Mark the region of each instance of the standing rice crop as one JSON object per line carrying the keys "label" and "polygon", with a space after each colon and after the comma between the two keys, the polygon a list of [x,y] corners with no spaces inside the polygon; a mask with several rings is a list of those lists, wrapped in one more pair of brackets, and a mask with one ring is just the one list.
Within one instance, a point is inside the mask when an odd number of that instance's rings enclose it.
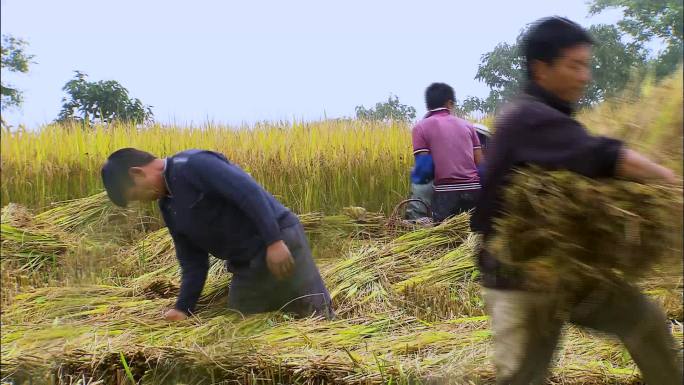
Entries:
{"label": "standing rice crop", "polygon": [[249,127],[228,127],[209,124],[199,127],[160,126],[156,125],[142,129],[131,126],[116,124],[85,129],[81,126],[51,125],[36,131],[3,132],[1,157],[2,167],[2,201],[23,203],[33,207],[90,195],[102,190],[100,168],[109,153],[123,147],[136,147],[162,157],[190,148],[200,148],[222,152],[232,161],[244,169],[295,212],[338,212],[345,206],[362,206],[374,211],[389,210],[409,193],[408,175],[412,162],[409,126],[402,123],[392,123],[353,121],[325,121],[312,123],[291,123],[259,124]]}

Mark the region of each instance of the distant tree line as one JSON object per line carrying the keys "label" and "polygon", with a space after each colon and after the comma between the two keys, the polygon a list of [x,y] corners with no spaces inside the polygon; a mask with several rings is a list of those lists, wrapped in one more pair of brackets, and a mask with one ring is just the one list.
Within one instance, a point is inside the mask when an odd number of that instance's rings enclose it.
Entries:
{"label": "distant tree line", "polygon": [[[74,78],[66,83],[62,89],[67,95],[62,99],[63,105],[55,121],[60,122],[76,122],[88,125],[92,123],[111,123],[117,121],[135,124],[153,122],[153,114],[150,106],[143,104],[139,99],[130,97],[128,90],[115,80],[100,81],[94,82],[87,80],[87,74],[76,70]],[[0,68],[3,72],[28,73],[30,65],[34,56],[25,52],[28,46],[27,42],[9,35],[2,35]],[[1,110],[20,106],[23,101],[23,92],[16,87],[4,81],[4,76],[0,84]],[[0,118],[3,127],[7,124]]]}
{"label": "distant tree line", "polygon": [[[589,5],[589,15],[598,14],[609,8],[620,8],[624,17],[615,25],[602,24],[590,26],[589,30],[596,43],[593,52],[593,80],[584,99],[580,102],[581,106],[589,106],[602,101],[623,91],[633,76],[646,73],[653,73],[658,80],[668,75],[677,69],[682,60],[682,38],[683,8],[681,0],[592,0]],[[475,111],[492,113],[504,102],[519,91],[520,87],[525,83],[524,60],[521,50],[523,37],[528,28],[522,31],[513,44],[500,43],[493,50],[482,55],[475,79],[484,82],[491,90],[486,98],[468,97],[458,104],[458,108],[466,114]],[[665,44],[665,49],[659,52],[652,52],[647,48],[647,44],[657,38]]]}
{"label": "distant tree line", "polygon": [[[684,18],[682,0],[592,0],[589,4],[589,15],[596,15],[608,9],[619,8],[623,13],[622,19],[615,25],[593,25],[588,28],[596,43],[593,52],[593,79],[585,96],[580,102],[581,107],[591,106],[621,92],[635,76],[640,77],[647,73],[655,75],[659,80],[676,70],[682,61],[683,50],[682,27]],[[483,98],[471,96],[456,101],[455,114],[463,116],[479,113],[492,113],[507,100],[517,93],[526,82],[525,65],[522,53],[523,38],[528,28],[524,28],[513,43],[501,42],[492,50],[483,54],[474,79],[485,83],[489,88],[489,94]],[[389,119],[410,120],[415,117],[415,109],[402,105],[395,96],[386,102],[376,104],[375,108],[367,109],[362,106],[356,106],[356,118],[383,120]],[[665,44],[665,49],[659,52],[653,52],[646,46],[656,38]]]}

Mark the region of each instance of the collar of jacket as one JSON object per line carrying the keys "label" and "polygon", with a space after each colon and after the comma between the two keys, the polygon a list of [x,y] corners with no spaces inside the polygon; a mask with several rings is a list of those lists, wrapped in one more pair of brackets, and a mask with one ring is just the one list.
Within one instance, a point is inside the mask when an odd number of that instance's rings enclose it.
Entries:
{"label": "collar of jacket", "polygon": [[525,89],[525,93],[536,98],[540,100],[544,103],[554,108],[567,115],[571,115],[576,111],[573,105],[559,98],[555,95],[533,82],[530,82]]}
{"label": "collar of jacket", "polygon": [[166,197],[171,197],[173,196],[169,181],[170,177],[170,168],[172,161],[172,157],[168,157],[164,159],[164,167],[162,173],[162,178],[165,184],[167,191]]}
{"label": "collar of jacket", "polygon": [[440,113],[445,114],[450,114],[450,113],[449,109],[445,107],[440,107],[442,108],[438,108],[431,110],[430,109],[424,117],[424,118],[428,118],[429,117]]}

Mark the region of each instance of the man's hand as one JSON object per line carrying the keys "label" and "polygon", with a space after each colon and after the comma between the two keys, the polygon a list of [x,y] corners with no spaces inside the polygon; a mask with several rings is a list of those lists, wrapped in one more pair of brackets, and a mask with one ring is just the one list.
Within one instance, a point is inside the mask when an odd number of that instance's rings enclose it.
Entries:
{"label": "man's hand", "polygon": [[180,321],[184,320],[188,318],[187,314],[179,310],[175,309],[168,309],[164,314],[164,318],[168,321]]}
{"label": "man's hand", "polygon": [[484,156],[483,152],[481,148],[476,148],[478,149],[474,149],[473,153],[475,165],[478,166],[484,161]]}
{"label": "man's hand", "polygon": [[672,170],[668,169],[664,178],[665,183],[671,185],[681,185],[682,181]]}
{"label": "man's hand", "polygon": [[283,279],[289,276],[293,270],[295,262],[286,244],[282,240],[272,243],[267,249],[266,259],[268,268],[273,275],[278,279]]}
{"label": "man's hand", "polygon": [[636,151],[628,149],[623,149],[617,167],[617,175],[631,180],[643,183],[649,183],[668,184],[675,185],[679,184],[679,180],[672,170],[657,164]]}

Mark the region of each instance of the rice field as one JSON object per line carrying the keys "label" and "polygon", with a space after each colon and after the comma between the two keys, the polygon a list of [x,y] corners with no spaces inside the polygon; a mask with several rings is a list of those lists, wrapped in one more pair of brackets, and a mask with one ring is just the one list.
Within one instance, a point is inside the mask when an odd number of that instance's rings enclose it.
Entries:
{"label": "rice field", "polygon": [[[2,132],[2,288],[0,380],[4,384],[98,385],[177,384],[494,384],[494,371],[490,362],[491,334],[479,287],[475,256],[480,240],[470,232],[466,213],[435,227],[396,226],[396,220],[388,215],[409,192],[408,175],[412,162],[409,125],[340,120],[309,123],[279,123],[242,127],[205,126],[136,128],[117,125],[87,129],[55,125],[36,131]],[[273,313],[245,317],[225,308],[230,277],[215,258],[195,316],[174,325],[161,320],[162,309],[172,305],[179,290],[179,272],[170,237],[153,209],[118,209],[109,203],[99,181],[99,166],[112,150],[132,145],[162,156],[192,147],[219,150],[249,172],[300,216],[339,317],[332,322],[314,318],[295,320],[285,314]],[[617,136],[682,173],[682,73],[657,84],[647,81],[619,98],[579,115],[595,132]],[[550,378],[550,384],[638,384],[640,374],[625,349],[614,339],[568,326]],[[667,313],[673,333],[682,348],[682,290],[681,231],[667,230],[679,242],[659,264],[638,283]],[[630,204],[653,191],[627,186],[635,193],[620,204]],[[662,252],[663,246],[646,243],[641,246]]]}
{"label": "rice field", "polygon": [[[434,227],[368,233],[368,229],[379,226],[341,214],[332,218],[302,215],[310,235],[327,231],[333,222],[336,235],[346,231],[347,239],[336,259],[318,260],[339,317],[332,322],[314,318],[295,320],[277,313],[245,317],[225,309],[229,277],[215,259],[195,317],[187,321],[172,325],[160,320],[161,309],[172,305],[179,288],[178,268],[174,262],[168,234],[164,228],[148,234],[133,245],[123,247],[113,259],[120,268],[95,283],[53,285],[14,293],[2,311],[2,377],[15,383],[88,384],[200,384],[233,383],[256,384],[276,383],[327,384],[402,384],[493,383],[493,370],[488,361],[491,339],[483,304],[479,294],[473,256],[479,240],[469,232],[467,213]],[[634,383],[639,375],[623,348],[617,342],[568,327],[564,347],[559,353],[551,383],[577,384]],[[673,333],[681,339],[681,278],[667,269],[656,282],[643,282],[650,295],[662,304],[674,320]],[[47,220],[36,228],[59,235],[56,225]],[[68,254],[54,253],[60,264],[69,265]],[[381,216],[374,216],[377,225],[385,223]]]}
{"label": "rice field", "polygon": [[[99,173],[102,161],[117,148],[134,146],[162,157],[189,148],[211,149],[222,153],[246,170],[294,211],[302,213],[318,211],[334,213],[347,206],[361,206],[370,210],[387,212],[409,192],[408,174],[412,165],[410,126],[402,123],[369,122],[350,120],[332,120],[312,123],[286,122],[239,127],[231,127],[209,124],[194,127],[164,126],[158,125],[143,129],[118,125],[85,129],[79,126],[50,125],[37,131],[2,132],[0,159],[2,174],[1,199],[4,203],[15,202],[39,209],[55,202],[97,194],[102,188]],[[670,128],[682,126],[681,92],[682,77],[681,71],[657,85],[650,79],[636,85],[621,97],[579,114],[579,119],[596,133],[613,135],[624,139],[632,146],[682,173],[681,131]],[[485,118],[483,122],[492,126],[493,118]]]}
{"label": "rice field", "polygon": [[34,207],[46,207],[53,202],[89,196],[102,190],[99,171],[103,162],[110,153],[122,147],[136,147],[162,157],[187,149],[195,148],[208,149],[223,153],[233,162],[239,165],[290,208],[301,213],[319,211],[335,213],[347,206],[361,206],[373,211],[386,211],[409,193],[408,176],[412,163],[412,156],[409,125],[394,123],[347,121],[327,121],[314,123],[280,123],[243,128],[208,125],[197,127],[182,127],[154,126],[144,129],[116,125],[85,130],[77,126],[48,126],[39,131],[3,132],[2,148],[2,201],[19,203]]}

